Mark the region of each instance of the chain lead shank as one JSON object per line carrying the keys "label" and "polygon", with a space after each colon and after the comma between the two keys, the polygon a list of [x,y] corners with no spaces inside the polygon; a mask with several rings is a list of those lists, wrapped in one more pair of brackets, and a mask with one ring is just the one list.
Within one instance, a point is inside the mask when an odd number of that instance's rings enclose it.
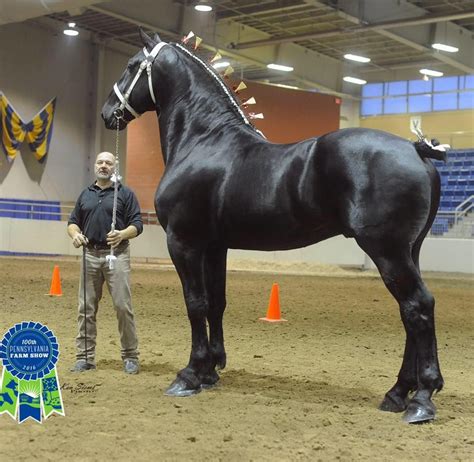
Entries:
{"label": "chain lead shank", "polygon": [[[114,187],[113,208],[112,215],[111,232],[115,231],[117,209],[118,195],[118,183],[120,178],[119,171],[119,123],[123,116],[123,111],[117,110],[114,113],[116,120],[116,132],[115,155],[115,171],[114,175],[115,179],[114,183]],[[114,254],[114,250],[111,246],[110,253],[106,258],[109,264],[109,269],[114,270],[116,258]]]}

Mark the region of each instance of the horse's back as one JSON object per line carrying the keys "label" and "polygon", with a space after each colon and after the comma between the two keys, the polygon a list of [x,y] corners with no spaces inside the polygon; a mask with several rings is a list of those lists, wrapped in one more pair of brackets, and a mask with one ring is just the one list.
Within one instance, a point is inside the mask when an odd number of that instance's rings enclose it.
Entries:
{"label": "horse's back", "polygon": [[321,136],[318,140],[318,147],[327,150],[337,150],[339,159],[342,155],[348,162],[352,162],[357,158],[361,160],[365,159],[369,156],[382,156],[382,158],[391,164],[404,165],[410,169],[421,167],[423,163],[421,158],[416,151],[412,142],[390,133],[378,130],[365,128],[349,128],[337,130]]}

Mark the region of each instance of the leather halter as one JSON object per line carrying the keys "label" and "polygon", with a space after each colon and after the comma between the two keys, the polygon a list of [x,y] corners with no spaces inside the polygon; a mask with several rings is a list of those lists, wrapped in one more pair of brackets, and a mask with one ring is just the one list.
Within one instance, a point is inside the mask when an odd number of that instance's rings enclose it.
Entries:
{"label": "leather halter", "polygon": [[151,71],[153,62],[161,49],[168,44],[165,42],[159,42],[149,53],[145,46],[143,50],[146,58],[141,62],[138,71],[124,95],[118,87],[117,83],[114,84],[114,90],[121,103],[118,108],[123,114],[123,109],[126,108],[134,118],[138,118],[141,114],[134,110],[129,103],[129,98],[133,89],[145,68],[148,76],[148,85],[151,98],[154,104],[156,104],[156,100],[153,89]]}

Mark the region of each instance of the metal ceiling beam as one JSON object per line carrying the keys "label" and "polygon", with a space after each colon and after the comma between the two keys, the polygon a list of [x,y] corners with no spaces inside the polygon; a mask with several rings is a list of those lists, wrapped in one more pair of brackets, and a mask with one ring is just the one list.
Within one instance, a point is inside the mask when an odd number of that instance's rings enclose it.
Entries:
{"label": "metal ceiling beam", "polygon": [[321,32],[307,33],[295,35],[279,37],[272,37],[267,39],[231,44],[231,49],[242,49],[273,45],[281,43],[294,42],[310,39],[329,37],[335,36],[344,33],[344,34],[368,31],[379,31],[394,28],[411,26],[441,22],[474,17],[474,10],[464,11],[464,12],[449,14],[434,14],[425,16],[418,18],[413,18],[402,20],[397,20],[381,22],[374,24],[363,25],[334,29],[329,31]]}
{"label": "metal ceiling beam", "polygon": [[[467,65],[444,54],[434,51],[430,48],[403,37],[397,34],[393,33],[389,31],[381,30],[380,34],[384,35],[398,42],[420,51],[424,51],[428,53],[437,60],[445,64],[447,64],[455,68],[467,73],[474,73],[474,67]],[[472,52],[472,48],[470,51]]]}
{"label": "metal ceiling beam", "polygon": [[0,0],[0,25],[24,21],[30,19],[66,10],[77,11],[94,3],[98,3],[102,0],[22,0]]}
{"label": "metal ceiling beam", "polygon": [[251,16],[255,17],[276,12],[280,12],[283,14],[287,11],[309,7],[306,3],[295,4],[294,0],[282,0],[284,1],[275,2],[268,7],[257,6],[253,6],[249,8],[236,6],[235,8],[224,5],[226,4],[217,5],[218,9],[216,16],[216,20],[224,20],[226,19],[237,20]]}
{"label": "metal ceiling beam", "polygon": [[180,38],[178,33],[161,28],[155,25],[134,19],[122,14],[116,13],[101,7],[94,6],[90,6],[88,9],[129,23],[134,24],[147,30],[151,30],[170,36],[174,37],[179,40]]}
{"label": "metal ceiling beam", "polygon": [[[389,10],[394,17],[400,16],[398,20],[402,26],[390,28],[377,28],[374,32],[423,53],[436,60],[453,68],[468,73],[474,73],[474,57],[471,52],[474,47],[474,39],[471,32],[463,29],[455,23],[450,22],[458,13],[447,15],[443,25],[428,23],[421,18],[420,27],[401,27],[406,25],[405,21],[402,16],[406,16],[410,12],[414,14],[426,11],[412,4],[404,4],[396,0],[386,0],[384,8]],[[342,17],[356,24],[360,24],[361,13],[367,22],[375,22],[384,10],[376,10],[379,3],[375,0],[365,0],[365,11],[361,12],[351,1],[342,0],[338,4],[339,8],[338,13]],[[447,35],[451,35],[459,44],[459,52],[455,54],[442,53],[432,49],[430,45],[438,38],[442,41],[448,39]],[[474,10],[460,12],[460,13],[474,16]],[[361,68],[359,72],[363,73],[367,68]],[[417,17],[413,19],[420,21]]]}
{"label": "metal ceiling beam", "polygon": [[367,68],[362,71],[364,74],[368,74],[373,73],[384,71],[392,71],[404,69],[418,68],[423,67],[428,67],[436,65],[437,61],[433,61],[428,61],[406,62],[402,62],[395,64],[391,65],[387,65],[382,68]]}
{"label": "metal ceiling beam", "polygon": [[[122,14],[113,12],[104,8],[92,5],[89,9],[108,16],[137,25],[147,30],[151,30],[174,38],[179,41],[182,37],[179,33],[165,29],[153,24],[132,18]],[[205,36],[203,37],[205,40],[200,47],[214,52],[218,51],[223,55],[245,64],[257,66],[263,70],[267,70],[266,67],[267,63],[257,59],[253,58],[216,46],[207,45]],[[306,77],[292,73],[291,78],[301,84],[325,93],[345,98],[354,99],[359,99],[352,95],[340,92],[334,89],[317,82],[311,80]],[[121,36],[114,38],[119,41]]]}

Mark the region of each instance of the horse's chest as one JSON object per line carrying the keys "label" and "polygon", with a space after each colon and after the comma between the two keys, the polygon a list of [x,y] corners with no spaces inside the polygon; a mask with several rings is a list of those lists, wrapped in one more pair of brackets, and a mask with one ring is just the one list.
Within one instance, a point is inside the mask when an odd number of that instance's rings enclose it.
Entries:
{"label": "horse's chest", "polygon": [[193,220],[203,214],[208,215],[208,210],[213,206],[215,198],[213,191],[213,183],[199,179],[187,178],[183,177],[181,178],[163,179],[157,191],[155,201],[155,205],[160,218],[169,217],[179,217],[184,220]]}

